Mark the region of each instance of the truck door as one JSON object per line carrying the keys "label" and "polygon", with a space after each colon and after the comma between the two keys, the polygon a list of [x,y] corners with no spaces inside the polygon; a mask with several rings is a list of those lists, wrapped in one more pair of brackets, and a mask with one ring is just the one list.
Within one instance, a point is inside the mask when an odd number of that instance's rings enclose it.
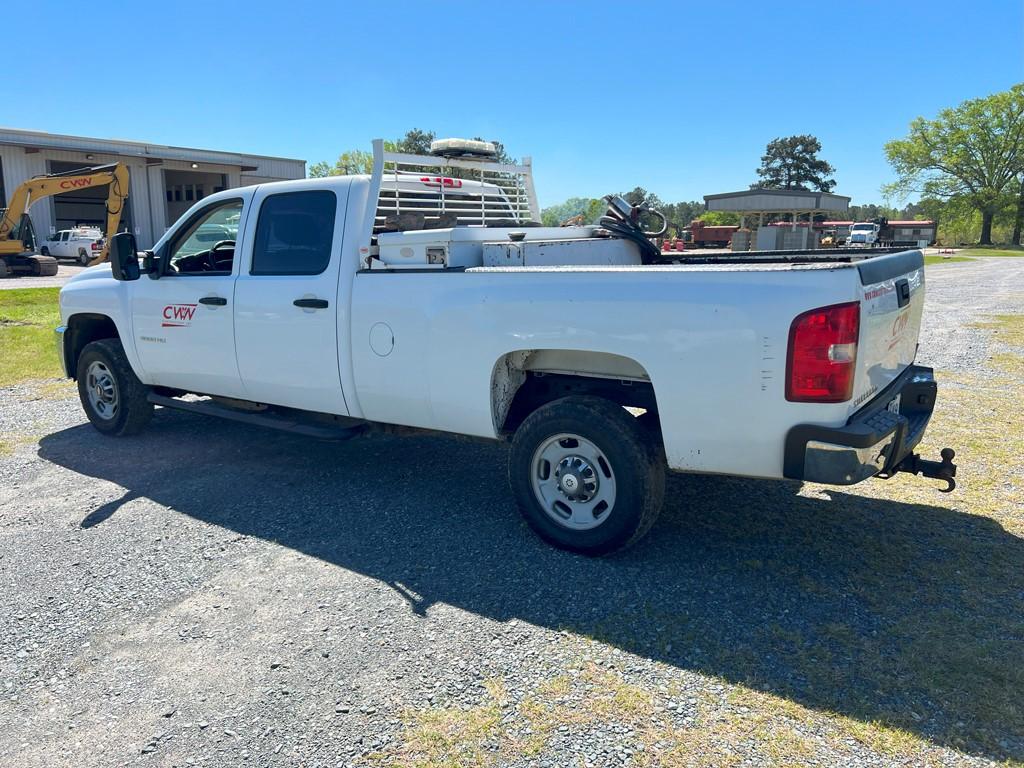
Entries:
{"label": "truck door", "polygon": [[54,249],[51,253],[52,256],[66,258],[70,255],[69,252],[68,242],[70,235],[69,230],[60,232]]}
{"label": "truck door", "polygon": [[173,234],[160,245],[158,253],[165,268],[159,280],[145,277],[131,284],[133,331],[136,349],[149,383],[184,389],[188,391],[242,398],[246,397],[235,360],[233,316],[233,289],[238,267],[234,255],[236,248],[245,243],[238,233],[247,192],[235,197],[218,199],[198,209],[180,222]]}
{"label": "truck door", "polygon": [[338,282],[348,189],[340,184],[327,189],[321,184],[258,188],[247,223],[247,244],[235,293],[235,325],[237,360],[241,377],[251,400],[312,411],[348,415],[340,381],[337,318]]}

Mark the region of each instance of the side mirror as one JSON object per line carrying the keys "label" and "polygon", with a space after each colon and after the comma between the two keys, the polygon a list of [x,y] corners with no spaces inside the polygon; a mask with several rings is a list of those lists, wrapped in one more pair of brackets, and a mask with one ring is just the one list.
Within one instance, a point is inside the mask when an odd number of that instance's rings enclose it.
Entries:
{"label": "side mirror", "polygon": [[133,234],[129,232],[122,232],[114,235],[111,239],[109,253],[112,275],[116,281],[132,281],[140,278],[140,269],[136,241]]}

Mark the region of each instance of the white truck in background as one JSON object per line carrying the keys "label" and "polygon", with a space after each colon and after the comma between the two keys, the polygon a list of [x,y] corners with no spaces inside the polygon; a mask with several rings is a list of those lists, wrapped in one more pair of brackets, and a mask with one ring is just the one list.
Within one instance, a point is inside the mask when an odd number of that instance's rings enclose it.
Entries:
{"label": "white truck in background", "polygon": [[40,246],[40,253],[44,256],[51,256],[58,259],[75,259],[81,266],[86,266],[103,251],[103,232],[97,227],[77,227],[58,231],[49,236]]}
{"label": "white truck in background", "polygon": [[600,227],[540,227],[530,164],[499,164],[474,142],[441,142],[435,156],[389,154],[377,140],[372,174],[279,182],[217,193],[198,202],[139,260],[131,233],[113,237],[111,264],[87,269],[61,290],[58,346],[66,375],[77,380],[83,409],[103,435],[129,435],[146,427],[155,405],[209,414],[318,437],[349,437],[383,424],[510,441],[508,477],[517,504],[533,530],[557,546],[596,556],[630,545],[648,530],[661,508],[666,470],[847,484],[904,471],[943,479],[953,489],[952,450],[929,462],[913,453],[931,417],[937,393],[931,369],[914,365],[926,280],[920,251],[761,252],[689,257],[669,265],[638,224],[642,212],[613,197]]}
{"label": "white truck in background", "polygon": [[880,237],[881,227],[878,222],[856,222],[851,226],[849,235],[846,243],[848,247],[855,248],[872,248],[880,245]]}

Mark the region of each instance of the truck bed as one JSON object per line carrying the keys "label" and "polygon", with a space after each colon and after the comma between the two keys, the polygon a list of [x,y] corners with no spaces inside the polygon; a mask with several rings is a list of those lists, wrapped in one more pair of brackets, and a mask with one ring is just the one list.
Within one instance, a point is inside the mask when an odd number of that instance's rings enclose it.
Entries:
{"label": "truck bed", "polygon": [[[721,269],[715,271],[745,271],[764,268],[785,270],[791,268],[814,269],[826,269],[858,267],[864,277],[872,277],[870,265],[877,262],[878,257],[906,253],[909,260],[917,259],[918,249],[890,248],[858,249],[828,249],[773,251],[755,251],[687,256],[650,265],[576,265],[520,267],[466,267],[467,272],[500,272],[529,270],[554,272],[571,271],[679,271],[691,267],[715,266]],[[895,266],[888,266],[886,270],[891,271]]]}
{"label": "truck bed", "polygon": [[752,251],[729,253],[719,253],[703,255],[689,255],[685,251],[680,253],[677,263],[685,264],[750,263],[817,264],[831,262],[849,263],[865,261],[878,256],[893,254],[909,250],[905,247],[880,248],[869,249],[839,248],[827,249]]}

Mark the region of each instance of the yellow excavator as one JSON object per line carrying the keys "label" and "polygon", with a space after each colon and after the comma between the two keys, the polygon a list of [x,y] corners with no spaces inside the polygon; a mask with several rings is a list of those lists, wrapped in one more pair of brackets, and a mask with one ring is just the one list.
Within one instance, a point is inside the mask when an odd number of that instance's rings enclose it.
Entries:
{"label": "yellow excavator", "polygon": [[19,185],[11,195],[9,207],[0,211],[0,278],[21,275],[51,276],[57,274],[57,259],[36,254],[36,236],[28,211],[32,203],[44,198],[64,193],[106,185],[110,187],[106,203],[107,224],[103,248],[92,264],[107,262],[110,239],[117,231],[129,188],[129,175],[127,165],[116,163],[35,177]]}

